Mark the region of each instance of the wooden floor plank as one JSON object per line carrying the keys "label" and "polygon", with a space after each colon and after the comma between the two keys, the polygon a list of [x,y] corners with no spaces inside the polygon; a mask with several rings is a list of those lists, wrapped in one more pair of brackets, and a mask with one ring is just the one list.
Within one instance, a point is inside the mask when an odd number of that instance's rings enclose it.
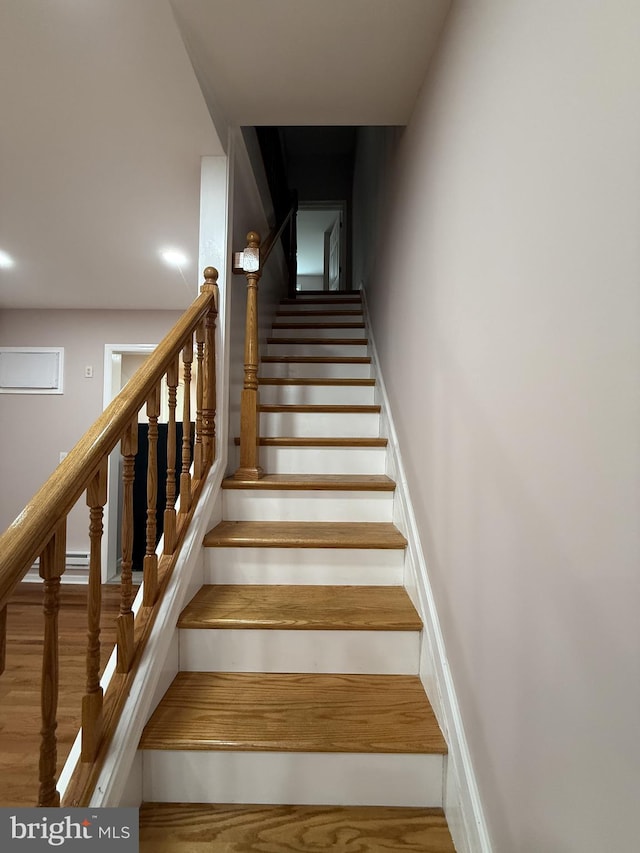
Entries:
{"label": "wooden floor plank", "polygon": [[225,750],[258,751],[446,754],[447,747],[418,676],[386,675],[179,672],[145,728],[140,743],[142,749],[179,750]]}
{"label": "wooden floor plank", "polygon": [[225,547],[338,548],[391,549],[406,548],[407,540],[392,523],[378,522],[281,522],[222,521],[204,537],[204,545],[208,547]]}
{"label": "wooden floor plank", "polygon": [[337,853],[443,853],[456,853],[442,810],[388,807],[278,806],[166,804],[147,803],[142,806],[140,813],[140,853],[262,853],[317,853],[322,850]]}
{"label": "wooden floor plank", "polygon": [[222,628],[316,630],[350,630],[419,631],[422,627],[421,620],[403,587],[347,586],[205,585],[184,610],[179,620],[179,627],[193,629]]}
{"label": "wooden floor plank", "polygon": [[[32,806],[36,802],[38,790],[38,766],[40,742],[40,682],[42,662],[42,585],[38,583],[22,583],[8,604],[7,649],[7,669],[0,679],[0,806]],[[59,620],[60,676],[58,727],[58,768],[62,767],[80,726],[81,704],[86,680],[85,663],[87,626],[86,605],[87,585],[62,584],[61,589],[61,611]],[[101,672],[115,643],[115,617],[118,613],[120,596],[119,586],[103,585]]]}

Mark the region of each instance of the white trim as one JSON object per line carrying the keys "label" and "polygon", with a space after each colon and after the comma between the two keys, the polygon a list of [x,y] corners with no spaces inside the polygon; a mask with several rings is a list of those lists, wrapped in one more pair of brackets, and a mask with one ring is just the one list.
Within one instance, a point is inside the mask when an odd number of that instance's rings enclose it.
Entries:
{"label": "white trim", "polygon": [[408,540],[405,574],[405,584],[424,623],[425,636],[420,675],[441,727],[449,748],[444,793],[444,808],[457,853],[491,853],[492,849],[452,676],[448,662],[444,640],[439,621],[425,557],[422,548],[417,524],[413,510],[396,431],[394,425],[371,326],[365,291],[362,287],[363,311],[368,332],[370,354],[381,406],[381,435],[389,438],[388,473],[396,482],[394,521]]}

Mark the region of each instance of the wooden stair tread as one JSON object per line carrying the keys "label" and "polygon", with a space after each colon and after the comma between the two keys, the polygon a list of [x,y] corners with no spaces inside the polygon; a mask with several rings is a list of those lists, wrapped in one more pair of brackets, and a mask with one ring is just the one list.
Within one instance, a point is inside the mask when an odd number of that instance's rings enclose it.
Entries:
{"label": "wooden stair tread", "polygon": [[140,744],[141,749],[307,752],[446,754],[446,745],[419,678],[401,675],[346,675],[295,673],[233,673],[179,672],[144,729]]}
{"label": "wooden stair tread", "polygon": [[[276,437],[260,437],[259,442],[260,446],[270,446],[283,447],[287,446],[310,447],[386,447],[388,443],[388,439],[384,438],[372,438],[360,437],[356,438],[342,437],[310,437],[278,436]],[[236,445],[240,445],[240,436],[233,438]]]}
{"label": "wooden stair tread", "polygon": [[304,474],[268,474],[257,480],[243,480],[231,478],[226,478],[222,483],[222,489],[280,490],[308,490],[321,491],[326,490],[349,491],[395,491],[395,482],[386,475],[380,475]]}
{"label": "wooden stair tread", "polygon": [[337,356],[261,356],[261,361],[268,363],[295,363],[318,364],[371,364],[371,358],[367,356],[356,357],[344,356],[341,357]]}
{"label": "wooden stair tread", "polygon": [[363,346],[368,344],[368,338],[339,338],[285,337],[267,337],[267,344],[289,344],[293,345],[310,344],[314,345],[327,344],[325,345]]}
{"label": "wooden stair tread", "polygon": [[211,805],[172,803],[143,803],[140,809],[140,853],[205,853],[256,853],[268,851],[294,851],[298,853],[317,853],[322,850],[337,853],[379,853],[383,851],[412,851],[416,853],[456,853],[443,810],[438,808],[420,808],[367,806]]}
{"label": "wooden stair tread", "polygon": [[285,322],[279,322],[276,320],[272,325],[272,329],[286,329],[290,330],[303,329],[314,329],[318,330],[337,329],[365,329],[364,322],[333,323],[323,322],[307,322],[303,323]]}
{"label": "wooden stair tread", "polygon": [[285,548],[395,549],[404,549],[408,541],[391,522],[306,522],[288,521],[284,522],[236,521],[223,521],[206,534],[203,544],[207,547],[262,547]]}
{"label": "wooden stair tread", "polygon": [[278,310],[276,317],[292,317],[325,316],[347,316],[351,317],[358,316],[362,316],[362,311],[358,309],[341,309],[333,310],[329,308],[327,309],[314,309],[302,312],[289,309]]}
{"label": "wooden stair tread", "polygon": [[308,413],[373,414],[379,414],[381,410],[381,405],[350,405],[310,404],[261,404],[258,411],[265,412],[279,412],[283,413],[292,412]]}
{"label": "wooden stair tread", "polygon": [[373,387],[376,383],[375,379],[369,378],[291,378],[287,377],[283,378],[267,378],[259,378],[259,385],[283,385],[312,386],[369,387]]}
{"label": "wooden stair tread", "polygon": [[349,295],[340,297],[320,297],[300,299],[292,298],[285,298],[280,301],[280,305],[286,306],[291,305],[314,305],[358,304],[362,303],[361,297]]}
{"label": "wooden stair tread", "polygon": [[226,628],[243,629],[409,631],[421,631],[422,623],[412,603],[403,587],[375,586],[325,586],[267,585],[204,585],[183,611],[179,619],[178,627],[188,629]]}

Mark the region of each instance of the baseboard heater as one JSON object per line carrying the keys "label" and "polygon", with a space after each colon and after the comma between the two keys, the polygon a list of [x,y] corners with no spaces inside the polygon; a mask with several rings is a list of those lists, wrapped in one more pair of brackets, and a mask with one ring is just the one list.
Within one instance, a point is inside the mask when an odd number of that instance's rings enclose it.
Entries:
{"label": "baseboard heater", "polygon": [[[71,568],[75,569],[82,568],[88,568],[89,564],[89,558],[90,556],[88,551],[67,551],[65,558],[66,568]],[[39,558],[33,563],[32,568],[39,568]]]}

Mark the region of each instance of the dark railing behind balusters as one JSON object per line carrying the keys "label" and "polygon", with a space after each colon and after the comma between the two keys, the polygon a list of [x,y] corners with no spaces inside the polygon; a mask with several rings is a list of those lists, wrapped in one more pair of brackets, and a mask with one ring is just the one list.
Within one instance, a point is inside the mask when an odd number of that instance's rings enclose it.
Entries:
{"label": "dark railing behind balusters", "polygon": [[[161,596],[169,579],[204,482],[215,455],[216,368],[215,333],[218,300],[217,271],[209,266],[197,299],[0,538],[0,672],[11,665],[11,649],[6,648],[7,606],[12,594],[37,559],[44,584],[44,644],[41,689],[42,724],[37,803],[43,807],[59,805],[56,728],[59,677],[58,620],[60,605],[60,582],[65,570],[67,516],[82,494],[86,492],[90,554],[87,612],[86,689],[82,704],[82,734],[81,761],[72,778],[65,797],[65,805],[86,805],[135,673],[136,664],[149,635]],[[119,614],[117,618],[117,666],[104,697],[100,679],[101,551],[104,506],[107,502],[107,459],[118,443],[123,457],[122,480],[122,553]],[[142,606],[134,618],[132,570],[134,461],[137,453],[138,413],[145,407],[149,423],[146,546],[144,561]],[[166,504],[158,508],[158,422],[161,406],[161,384],[165,376],[168,390]],[[176,417],[180,357],[184,367],[183,437],[181,447],[177,446]],[[196,407],[193,467],[191,457],[191,396],[194,350],[196,354]],[[156,545],[156,512],[163,509],[164,535],[162,555],[158,556]],[[177,473],[180,481],[179,508],[177,512]]]}

